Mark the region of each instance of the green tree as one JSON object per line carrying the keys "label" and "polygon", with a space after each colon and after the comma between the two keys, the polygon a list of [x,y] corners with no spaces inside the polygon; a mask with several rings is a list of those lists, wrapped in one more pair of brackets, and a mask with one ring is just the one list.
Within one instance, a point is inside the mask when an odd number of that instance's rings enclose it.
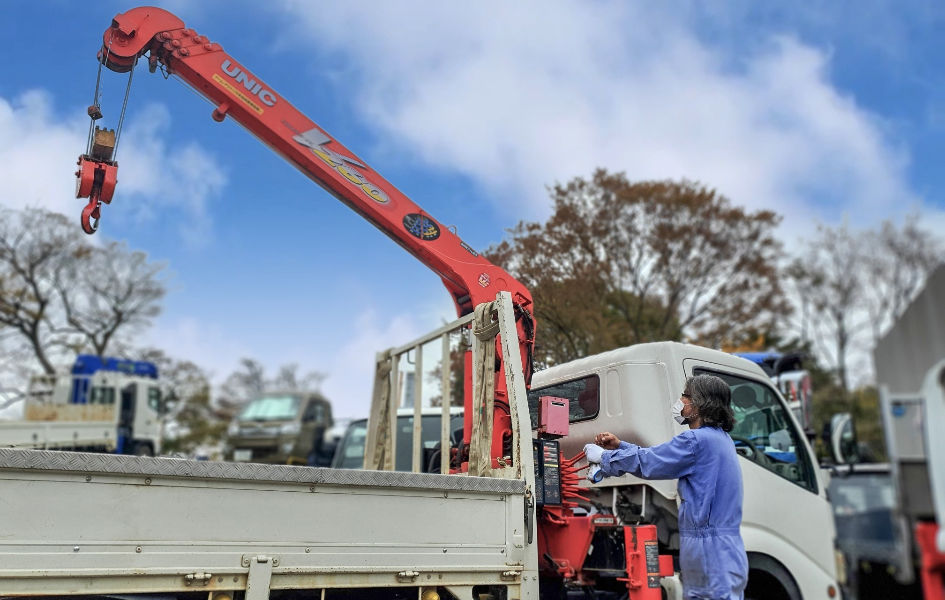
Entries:
{"label": "green tree", "polygon": [[209,376],[203,369],[191,361],[175,359],[159,349],[149,348],[138,353],[141,358],[156,364],[163,386],[165,411],[164,421],[166,434],[163,443],[164,452],[171,453],[179,452],[191,453],[200,446],[217,444],[223,439],[229,420],[211,404],[211,388]]}
{"label": "green tree", "polygon": [[780,217],[769,211],[751,212],[732,205],[728,199],[705,187],[688,181],[629,182],[624,174],[597,170],[590,179],[578,178],[550,189],[554,210],[547,223],[522,222],[509,231],[508,239],[488,249],[487,256],[527,285],[534,296],[537,325],[536,361],[540,364],[553,364],[624,345],[646,341],[687,339],[711,346],[736,344],[752,331],[768,329],[777,316],[788,309],[779,289],[777,266],[782,248],[772,235]]}

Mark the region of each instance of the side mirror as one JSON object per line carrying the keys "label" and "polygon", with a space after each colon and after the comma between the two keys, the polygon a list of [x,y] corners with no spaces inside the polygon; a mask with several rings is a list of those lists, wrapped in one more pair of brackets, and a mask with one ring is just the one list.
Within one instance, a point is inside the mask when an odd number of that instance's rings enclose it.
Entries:
{"label": "side mirror", "polygon": [[850,413],[839,413],[832,416],[829,426],[828,444],[831,456],[835,464],[854,464],[860,462],[859,448],[854,423]]}
{"label": "side mirror", "polygon": [[816,432],[812,427],[808,427],[804,429],[804,434],[809,444],[813,447],[815,443],[817,436]]}

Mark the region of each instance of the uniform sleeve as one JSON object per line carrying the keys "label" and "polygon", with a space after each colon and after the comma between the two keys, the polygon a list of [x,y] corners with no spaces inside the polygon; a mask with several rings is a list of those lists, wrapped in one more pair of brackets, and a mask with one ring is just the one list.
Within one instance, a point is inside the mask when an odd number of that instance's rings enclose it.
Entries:
{"label": "uniform sleeve", "polygon": [[675,479],[686,476],[692,473],[696,458],[696,441],[691,431],[687,431],[662,444],[647,448],[624,442],[615,450],[602,452],[601,470],[607,476],[617,476],[628,473],[644,479]]}

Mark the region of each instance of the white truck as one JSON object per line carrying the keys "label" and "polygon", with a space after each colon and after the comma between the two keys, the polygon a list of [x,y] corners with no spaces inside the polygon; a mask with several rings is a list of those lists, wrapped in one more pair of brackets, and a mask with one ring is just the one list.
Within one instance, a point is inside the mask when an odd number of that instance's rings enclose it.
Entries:
{"label": "white truck", "polygon": [[22,419],[14,421],[0,421],[0,446],[41,449],[60,449],[154,456],[161,449],[161,389],[156,367],[152,363],[79,355],[70,371],[52,375],[36,375],[31,378],[24,403]]}
{"label": "white truck", "polygon": [[[679,500],[674,481],[645,482],[628,476],[593,485],[585,481],[576,486],[591,496],[572,507],[553,502],[548,469],[560,464],[559,497],[569,488],[564,466],[596,432],[605,428],[637,443],[656,444],[679,432],[669,409],[690,374],[716,373],[732,385],[738,423],[733,434],[741,459],[745,488],[743,535],[750,560],[750,598],[827,599],[837,595],[832,516],[810,449],[783,400],[757,365],[721,352],[679,343],[639,344],[536,373],[530,394],[525,389],[521,368],[511,360],[506,375],[514,445],[504,465],[478,474],[424,474],[422,445],[397,443],[399,394],[393,393],[402,356],[446,336],[444,329],[379,356],[373,423],[368,432],[366,462],[390,468],[396,461],[397,447],[411,448],[413,472],[331,469],[0,449],[0,479],[4,479],[4,509],[0,514],[0,596],[117,595],[162,593],[164,598],[185,597],[197,590],[206,598],[308,597],[301,592],[327,598],[456,598],[465,600],[565,597],[569,590],[601,598],[628,585],[619,579],[638,579],[628,598],[682,598],[677,575],[655,575],[656,589],[639,584],[640,574],[628,565],[624,526],[657,525],[659,554],[672,556],[678,547],[675,520]],[[560,456],[534,461],[533,448],[542,436],[529,430],[539,421],[533,410],[543,395],[569,399],[570,431],[560,442]],[[504,292],[486,314],[496,314],[501,351],[511,357],[517,350],[510,296]],[[584,538],[561,553],[554,515],[573,518]],[[481,419],[471,440],[470,457],[487,451],[489,422]],[[476,340],[473,349],[475,364],[492,364],[486,353],[495,340]],[[447,401],[440,447],[455,446]],[[475,393],[474,414],[481,411],[483,397]],[[559,572],[568,559],[573,570],[569,577]],[[467,316],[450,327],[462,329],[472,320]]]}
{"label": "white truck", "polygon": [[898,538],[903,548],[896,567],[902,581],[907,583],[915,570],[919,573],[925,599],[929,600],[945,598],[945,514],[945,438],[942,434],[942,426],[945,421],[945,263],[931,273],[924,288],[873,350],[880,395],[880,407],[896,499],[893,514]]}
{"label": "white truck", "polygon": [[[560,443],[563,454],[574,455],[600,431],[611,431],[622,439],[646,446],[662,443],[683,430],[672,418],[670,407],[682,391],[687,377],[705,373],[720,376],[731,386],[736,423],[731,436],[741,457],[744,493],[742,534],[749,560],[748,598],[831,598],[836,593],[838,557],[833,547],[834,525],[823,479],[802,427],[764,371],[754,362],[722,352],[680,343],[661,342],[622,348],[536,372],[528,398],[532,414],[539,398],[544,395],[570,399],[570,435]],[[644,481],[628,475],[594,485],[596,501],[606,506],[625,523],[646,522],[658,524],[660,547],[679,551],[676,518],[679,499],[675,481]],[[602,546],[595,538],[592,548]]]}

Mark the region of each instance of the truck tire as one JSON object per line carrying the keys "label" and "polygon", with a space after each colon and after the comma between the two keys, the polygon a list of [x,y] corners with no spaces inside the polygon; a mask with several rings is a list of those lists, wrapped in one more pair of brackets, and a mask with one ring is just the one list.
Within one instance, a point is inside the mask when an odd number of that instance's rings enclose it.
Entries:
{"label": "truck tire", "polygon": [[747,587],[745,593],[745,600],[803,600],[799,589],[793,577],[778,561],[767,555],[756,553],[748,553],[749,571]]}
{"label": "truck tire", "polygon": [[150,444],[146,442],[136,442],[133,447],[132,452],[133,456],[138,456],[153,457],[154,455],[153,450]]}

